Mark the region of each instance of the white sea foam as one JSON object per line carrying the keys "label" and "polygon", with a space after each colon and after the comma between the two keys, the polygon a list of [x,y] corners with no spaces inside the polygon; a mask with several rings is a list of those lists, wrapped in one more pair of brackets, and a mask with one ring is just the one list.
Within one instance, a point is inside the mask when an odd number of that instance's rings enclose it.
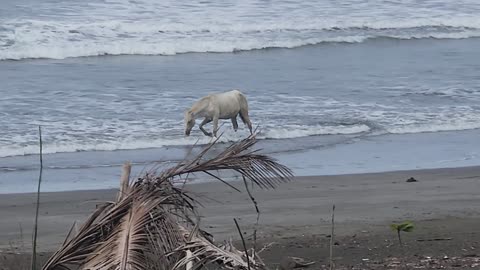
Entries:
{"label": "white sea foam", "polygon": [[439,88],[416,89],[413,91],[406,89],[398,89],[399,95],[403,96],[420,95],[430,96],[447,97],[453,97],[469,99],[476,98],[480,97],[480,90],[472,88],[466,88],[461,84],[459,85],[451,86]]}
{"label": "white sea foam", "polygon": [[[33,154],[38,153],[36,126],[41,124],[44,128],[44,153],[87,151],[105,151],[153,148],[165,146],[174,146],[191,145],[195,143],[205,144],[211,141],[195,128],[191,137],[184,137],[180,117],[182,112],[178,109],[187,107],[185,98],[177,93],[169,92],[162,94],[163,98],[157,100],[148,98],[152,95],[136,95],[128,97],[129,103],[119,103],[116,95],[105,95],[102,104],[94,101],[98,99],[85,92],[78,92],[82,97],[71,96],[80,107],[73,108],[63,101],[54,101],[55,93],[45,93],[41,95],[48,98],[48,105],[55,110],[44,109],[46,117],[41,121],[30,113],[18,115],[8,114],[0,115],[0,123],[18,123],[0,139],[0,157]],[[480,128],[480,118],[475,104],[438,105],[431,107],[416,106],[408,102],[399,104],[373,102],[369,101],[357,102],[319,96],[257,95],[252,93],[250,100],[252,120],[261,127],[258,139],[290,139],[311,136],[356,134],[364,136],[375,134],[393,133],[398,134],[463,130]],[[221,137],[222,142],[237,141],[249,135],[243,126],[236,134],[228,121],[222,121],[222,130],[226,133]],[[469,103],[471,99],[470,90],[465,91],[450,87],[436,89],[445,95],[450,94],[469,97],[465,102]],[[19,97],[3,102],[5,113],[13,110],[23,101]],[[77,117],[84,113],[84,103],[93,111],[103,110],[102,117]],[[167,115],[163,118],[158,117],[158,100],[168,100]],[[143,114],[142,119],[130,117],[140,110]],[[39,107],[47,101],[36,100]],[[30,105],[24,110],[33,108],[38,105]],[[408,91],[402,88],[394,88],[402,92]],[[123,111],[116,111],[119,104]],[[105,100],[108,96],[113,100]],[[28,119],[24,115],[32,115]]]}
{"label": "white sea foam", "polygon": [[[107,142],[95,143],[95,141],[88,141],[72,143],[67,141],[59,143],[46,143],[43,150],[44,154],[54,153],[88,151],[103,151],[126,150],[155,148],[169,146],[190,146],[196,144],[209,144],[213,139],[204,136],[199,132],[197,132],[190,137],[176,136],[170,136],[162,138],[123,139]],[[316,125],[312,126],[296,125],[287,125],[276,128],[268,128],[261,131],[257,138],[261,140],[266,139],[289,139],[300,138],[309,136],[330,135],[343,135],[368,133],[372,131],[368,125],[362,124],[357,124],[353,125]],[[480,129],[480,122],[471,120],[455,120],[449,121],[445,120],[443,121],[435,121],[419,124],[418,121],[401,121],[395,125],[385,128],[385,132],[393,134],[402,134],[417,133],[436,132]],[[38,145],[19,146],[2,147],[0,157],[24,155],[34,154],[38,154]],[[228,127],[223,134],[219,141],[222,142],[234,142],[246,137],[248,133],[242,129],[236,133],[232,131]]]}
{"label": "white sea foam", "polygon": [[[441,39],[460,39],[480,37],[480,17],[471,10],[458,8],[475,4],[472,0],[463,0],[457,7],[446,1],[436,7],[428,6],[421,9],[422,4],[417,1],[407,1],[400,6],[382,1],[373,1],[362,8],[356,1],[347,2],[341,6],[326,2],[308,1],[296,4],[286,1],[280,1],[271,6],[265,7],[263,1],[250,0],[240,3],[228,1],[222,4],[194,3],[187,5],[173,1],[167,5],[148,0],[138,1],[126,1],[93,2],[87,4],[73,3],[69,0],[60,0],[53,8],[47,3],[32,7],[44,12],[15,16],[15,11],[22,14],[23,10],[12,10],[12,15],[0,19],[0,59],[52,58],[57,59],[76,57],[106,55],[171,55],[193,52],[228,52],[254,50],[269,48],[290,48],[323,43],[358,43],[377,38],[410,39],[432,38]],[[369,5],[376,6],[374,13]]]}
{"label": "white sea foam", "polygon": [[13,60],[42,58],[55,59],[62,59],[74,57],[96,56],[109,55],[172,55],[193,52],[210,52],[221,53],[262,49],[269,48],[291,48],[328,42],[337,42],[352,43],[361,42],[369,37],[355,36],[349,36],[345,37],[323,38],[311,38],[303,40],[267,41],[249,41],[225,42],[213,40],[198,40],[198,42],[184,41],[170,41],[146,43],[142,41],[133,41],[129,40],[123,41],[109,41],[100,44],[88,41],[81,44],[63,43],[65,44],[29,44],[15,50],[9,51],[0,51],[0,60]]}
{"label": "white sea foam", "polygon": [[292,125],[281,128],[269,130],[259,136],[268,139],[284,139],[304,137],[308,136],[321,135],[332,135],[349,134],[353,134],[362,133],[370,131],[370,127],[363,124],[357,125],[348,125],[326,126],[310,126]]}
{"label": "white sea foam", "polygon": [[274,48],[294,48],[309,45],[313,45],[325,43],[360,43],[370,39],[380,38],[407,39],[421,39],[425,38],[448,39],[462,39],[480,37],[480,30],[453,33],[423,33],[396,35],[391,35],[384,33],[360,35],[344,35],[329,37],[292,37],[278,40],[252,37],[240,37],[225,41],[216,40],[213,36],[209,38],[202,37],[191,39],[178,40],[174,38],[166,39],[159,37],[145,39],[141,37],[118,40],[114,39],[101,41],[91,40],[85,40],[74,42],[64,39],[54,39],[44,42],[39,40],[18,42],[24,44],[0,47],[0,60],[14,60],[43,58],[52,59],[61,59],[77,57],[112,55],[173,55],[185,53],[223,53]]}
{"label": "white sea foam", "polygon": [[[166,146],[187,146],[197,144],[209,144],[213,139],[205,136],[199,132],[189,137],[177,136],[172,136],[161,138],[123,139],[107,142],[95,143],[95,140],[72,143],[74,137],[69,141],[66,140],[60,143],[46,143],[43,147],[43,153],[48,154],[53,153],[86,151],[102,151],[125,150],[154,148]],[[319,135],[348,134],[355,134],[369,131],[369,126],[363,125],[314,126],[288,125],[277,128],[262,130],[257,137],[259,139],[288,139]],[[38,145],[18,146],[11,147],[5,146],[0,153],[0,157],[35,154],[38,154]],[[219,142],[231,142],[240,140],[249,135],[246,131],[240,130],[236,133],[230,130],[226,130],[221,137]]]}
{"label": "white sea foam", "polygon": [[402,134],[423,133],[441,132],[448,131],[454,131],[465,130],[480,129],[480,122],[471,122],[459,120],[448,121],[426,124],[417,124],[401,126],[387,128],[388,132],[394,134]]}

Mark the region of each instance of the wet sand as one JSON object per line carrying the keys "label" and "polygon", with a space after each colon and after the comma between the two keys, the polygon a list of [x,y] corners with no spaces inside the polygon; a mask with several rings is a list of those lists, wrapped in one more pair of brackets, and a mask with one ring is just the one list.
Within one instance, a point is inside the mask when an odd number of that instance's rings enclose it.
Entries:
{"label": "wet sand", "polygon": [[[323,258],[325,254],[321,252],[328,242],[327,236],[330,232],[331,205],[336,204],[336,236],[341,242],[337,248],[339,254],[346,253],[339,260],[346,262],[359,259],[348,258],[352,252],[345,252],[349,247],[342,248],[342,244],[350,243],[353,236],[371,243],[375,239],[381,242],[371,244],[377,246],[385,243],[385,238],[394,241],[395,237],[389,229],[389,224],[406,220],[414,220],[417,230],[412,234],[417,239],[448,234],[455,234],[455,240],[450,240],[448,246],[460,251],[457,245],[467,245],[468,241],[479,242],[478,235],[480,220],[480,167],[470,167],[329,176],[298,177],[291,183],[283,184],[275,190],[264,190],[254,189],[254,196],[258,202],[261,213],[258,234],[260,243],[280,242],[284,243],[264,253],[268,261],[275,262],[275,258],[286,254],[299,255],[298,252],[311,259],[319,256]],[[116,190],[96,190],[49,193],[42,194],[39,227],[39,240],[40,250],[46,252],[54,250],[62,241],[73,222],[83,220],[94,208],[98,201],[113,200]],[[247,235],[251,234],[256,215],[254,208],[246,193],[239,193],[220,183],[187,184],[187,189],[195,194],[203,206],[200,211],[204,217],[202,223],[204,228],[215,235],[218,240],[238,237],[232,218],[238,218],[243,229]],[[35,194],[0,194],[0,249],[5,252],[21,252],[29,249],[34,213]],[[419,182],[405,182],[409,177],[414,177]],[[238,187],[243,189],[243,182],[233,182]],[[372,248],[365,248],[366,253]]]}
{"label": "wet sand", "polygon": [[[431,133],[405,134],[394,134],[374,136],[350,135],[337,135],[313,136],[281,140],[259,140],[254,147],[292,169],[297,176],[307,176],[353,174],[405,170],[433,169],[438,168],[476,166],[480,164],[480,157],[477,153],[480,129],[473,130]],[[157,165],[169,167],[188,156],[204,149],[204,145],[195,147],[187,146],[175,146],[146,149],[106,151],[86,151],[82,152],[46,154],[43,160],[44,164],[42,190],[46,192],[58,192],[80,190],[117,189],[122,165],[125,161],[133,162],[132,175],[137,175]],[[19,156],[0,158],[0,194],[19,193],[31,193],[36,191],[39,167],[39,155]],[[231,144],[219,143],[210,151],[209,156],[214,156]],[[203,176],[198,181],[207,182],[213,178]]]}

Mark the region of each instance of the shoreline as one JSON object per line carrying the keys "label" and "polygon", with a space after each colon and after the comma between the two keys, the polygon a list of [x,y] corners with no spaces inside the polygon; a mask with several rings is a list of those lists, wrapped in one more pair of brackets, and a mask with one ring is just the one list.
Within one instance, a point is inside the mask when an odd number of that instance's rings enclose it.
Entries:
{"label": "shoreline", "polygon": [[[480,154],[477,150],[479,129],[459,132],[447,132],[374,136],[358,138],[352,140],[336,136],[315,136],[289,140],[259,140],[256,148],[262,149],[262,153],[269,155],[288,167],[298,176],[338,175],[428,169],[480,166]],[[85,152],[44,155],[44,171],[42,189],[48,192],[53,191],[86,190],[108,189],[117,187],[122,165],[127,160],[133,164],[132,175],[136,175],[158,163],[165,167],[171,167],[174,160],[182,160],[191,150],[186,147],[172,147],[141,150],[121,150],[108,152]],[[0,171],[0,194],[27,193],[36,191],[38,175],[38,156],[27,156],[29,157],[1,158],[2,165],[16,170]],[[220,145],[211,152],[213,156],[224,147]],[[206,178],[202,176],[199,182],[203,182]],[[301,150],[289,151],[297,148]]]}
{"label": "shoreline", "polygon": [[[433,168],[411,169],[392,170],[378,171],[373,172],[351,173],[332,174],[314,175],[306,175],[294,176],[294,179],[299,180],[306,178],[343,177],[354,176],[370,175],[391,174],[404,174],[408,173],[415,174],[415,173],[424,174],[430,172],[448,171],[455,170],[473,170],[480,169],[480,165],[461,166],[451,167]],[[41,192],[42,195],[51,195],[63,193],[70,193],[101,192],[99,193],[108,192],[116,192],[119,190],[116,188],[101,188],[99,189],[79,189],[71,190],[49,191]],[[193,181],[197,179],[192,178],[192,181],[186,185],[195,185],[210,184],[218,182],[213,178],[207,182],[205,181]],[[12,195],[13,196],[23,195],[26,196],[36,195],[36,192],[26,192],[24,193],[0,193],[0,197]],[[234,183],[242,181],[238,178],[233,176],[234,177],[227,178],[229,183]],[[209,175],[198,174],[203,177],[211,179],[207,176]]]}

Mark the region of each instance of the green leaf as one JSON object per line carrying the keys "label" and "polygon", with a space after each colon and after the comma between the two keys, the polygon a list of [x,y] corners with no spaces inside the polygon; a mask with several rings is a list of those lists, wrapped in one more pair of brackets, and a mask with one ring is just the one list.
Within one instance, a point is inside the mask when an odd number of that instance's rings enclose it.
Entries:
{"label": "green leaf", "polygon": [[414,227],[413,223],[409,221],[406,221],[399,224],[391,224],[390,226],[392,230],[396,231],[409,232],[413,231]]}

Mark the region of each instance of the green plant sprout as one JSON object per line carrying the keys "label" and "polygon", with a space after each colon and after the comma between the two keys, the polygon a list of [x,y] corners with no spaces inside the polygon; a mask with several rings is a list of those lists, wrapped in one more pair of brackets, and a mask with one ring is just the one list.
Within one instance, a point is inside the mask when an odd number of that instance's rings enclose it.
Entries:
{"label": "green plant sprout", "polygon": [[400,246],[403,246],[401,236],[401,232],[412,232],[414,228],[414,224],[413,223],[409,221],[407,221],[397,224],[391,224],[390,226],[392,230],[397,232],[397,234]]}

